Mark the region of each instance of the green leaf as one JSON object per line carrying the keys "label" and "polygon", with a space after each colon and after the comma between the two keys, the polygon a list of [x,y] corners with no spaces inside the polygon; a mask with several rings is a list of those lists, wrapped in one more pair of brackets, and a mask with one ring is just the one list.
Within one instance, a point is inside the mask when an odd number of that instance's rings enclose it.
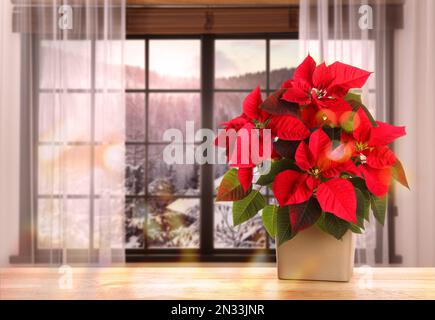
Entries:
{"label": "green leaf", "polygon": [[347,93],[344,99],[347,101],[355,112],[360,108],[365,112],[369,120],[373,126],[377,126],[377,124],[375,120],[369,111],[366,107],[362,102],[361,97],[361,95],[354,93],[351,92]]}
{"label": "green leaf", "polygon": [[233,168],[226,172],[218,188],[217,192],[216,201],[237,201],[245,198],[248,193],[252,190],[250,189],[245,192],[238,179],[237,169]]}
{"label": "green leaf", "polygon": [[289,159],[294,159],[295,154],[298,147],[300,143],[300,141],[293,141],[278,139],[278,140],[273,142],[273,147],[274,151],[280,155],[281,157]]}
{"label": "green leaf", "polygon": [[345,98],[344,98],[346,101],[351,100],[361,103],[362,103],[362,101],[361,94],[357,94],[357,93],[349,91],[345,96]]}
{"label": "green leaf", "polygon": [[251,193],[241,200],[233,202],[233,222],[235,226],[236,226],[248,220],[254,216],[262,209],[263,209],[266,203],[264,198],[259,191],[252,191]]}
{"label": "green leaf", "polygon": [[364,180],[365,179],[363,179],[359,177],[355,177],[347,179],[353,184],[355,188],[357,188],[362,191],[368,191],[366,184]]}
{"label": "green leaf", "polygon": [[367,209],[367,211],[365,211],[364,216],[365,220],[369,222],[370,220],[370,209],[371,205],[370,200],[370,192],[368,191],[362,191],[364,195],[366,203]]}
{"label": "green leaf", "polygon": [[364,229],[364,219],[368,218],[369,214],[370,204],[370,198],[365,195],[364,194],[360,189],[356,188],[355,187],[355,191],[357,202],[357,212],[356,210],[357,218],[357,226],[363,229]]}
{"label": "green leaf", "polygon": [[354,128],[354,117],[356,113],[355,111],[352,111],[349,116],[344,120],[346,121],[341,121],[341,118],[340,121],[340,125],[343,130],[348,133],[353,132]]}
{"label": "green leaf", "polygon": [[274,205],[268,205],[266,206],[265,206],[262,212],[262,219],[264,227],[272,238],[275,238],[276,234],[277,220],[277,215],[279,208],[278,206]]}
{"label": "green leaf", "polygon": [[279,89],[273,93],[260,105],[260,109],[264,110],[271,114],[276,115],[292,115],[298,117],[300,112],[298,103],[293,103],[282,99],[282,95],[285,93],[286,89]]}
{"label": "green leaf", "polygon": [[350,227],[350,223],[346,221],[339,218],[332,214],[327,212],[323,212],[316,224],[321,230],[333,236],[337,239],[341,239],[346,232]]}
{"label": "green leaf", "polygon": [[283,208],[278,208],[277,216],[277,220],[276,239],[278,246],[282,245],[282,244],[291,239],[293,238],[292,233],[288,207],[281,207]]}
{"label": "green leaf", "polygon": [[364,217],[368,222],[369,220],[369,214],[371,194],[368,190],[365,182],[362,178],[358,177],[354,177],[348,179],[354,186],[355,188],[360,190],[363,194],[365,201],[365,205],[364,209],[365,209],[364,213]]}
{"label": "green leaf", "polygon": [[371,198],[370,198],[372,210],[375,217],[378,222],[382,225],[384,225],[386,213],[387,201],[387,194],[383,197],[378,197],[372,194],[371,193]]}
{"label": "green leaf", "polygon": [[299,169],[291,160],[283,158],[283,159],[278,160],[272,162],[271,167],[269,173],[263,175],[259,177],[257,181],[254,183],[259,185],[264,186],[271,184],[274,180],[277,174],[287,169],[294,169],[299,170]]}
{"label": "green leaf", "polygon": [[312,197],[309,200],[301,204],[289,205],[291,228],[294,237],[298,232],[307,228],[311,226],[316,223],[320,216],[321,216],[322,210],[316,198]]}
{"label": "green leaf", "polygon": [[397,159],[391,169],[391,174],[393,178],[407,188],[410,189],[406,176],[402,163]]}
{"label": "green leaf", "polygon": [[327,126],[322,128],[323,130],[327,135],[333,143],[335,148],[340,142],[341,132],[341,128],[337,127],[331,127]]}
{"label": "green leaf", "polygon": [[353,233],[362,234],[362,231],[359,226],[356,225],[352,223],[349,223],[349,231],[350,229]]}

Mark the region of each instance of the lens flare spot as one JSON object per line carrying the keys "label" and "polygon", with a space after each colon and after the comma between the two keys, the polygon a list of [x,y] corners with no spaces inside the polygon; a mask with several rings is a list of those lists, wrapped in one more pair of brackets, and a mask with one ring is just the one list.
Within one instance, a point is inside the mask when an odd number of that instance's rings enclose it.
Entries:
{"label": "lens flare spot", "polygon": [[345,162],[349,160],[351,158],[352,154],[352,147],[350,143],[342,143],[328,154],[328,159],[329,159],[336,162]]}
{"label": "lens flare spot", "polygon": [[115,144],[117,145],[111,145],[104,149],[103,158],[103,163],[106,168],[110,170],[115,171],[119,170],[119,168],[123,166],[124,162],[124,158],[125,148],[124,146],[120,144]]}
{"label": "lens flare spot", "polygon": [[332,111],[328,109],[325,108],[320,110],[316,113],[316,122],[320,125],[337,125],[337,119],[336,114]]}
{"label": "lens flare spot", "polygon": [[351,132],[355,130],[359,127],[361,123],[361,119],[358,113],[351,111],[347,111],[342,114],[340,118],[340,126],[347,132]]}
{"label": "lens flare spot", "polygon": [[346,111],[340,116],[339,123],[340,123],[340,127],[347,132],[351,132],[357,127],[360,125],[360,120],[359,115],[352,111]]}

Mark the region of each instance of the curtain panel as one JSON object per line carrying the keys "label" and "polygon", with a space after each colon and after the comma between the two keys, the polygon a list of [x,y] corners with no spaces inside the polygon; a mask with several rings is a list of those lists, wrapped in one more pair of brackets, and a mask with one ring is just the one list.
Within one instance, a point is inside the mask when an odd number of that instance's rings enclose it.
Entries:
{"label": "curtain panel", "polygon": [[[52,1],[44,2],[14,1],[15,8],[7,1],[1,1],[1,12],[10,24],[2,26],[1,58],[2,74],[18,76],[20,90],[11,99],[18,101],[19,148],[15,165],[19,172],[17,190],[10,190],[5,194],[18,193],[18,207],[10,214],[19,216],[20,225],[17,255],[11,262],[60,264],[81,263],[108,264],[125,261],[124,238],[125,103],[124,94],[124,43],[126,36],[126,5],[124,0],[101,0],[96,7],[94,1]],[[10,56],[19,57],[19,67],[7,64]],[[9,46],[9,40],[13,37],[19,41],[17,46]],[[6,113],[7,103],[2,102],[1,111]],[[20,12],[19,19],[13,13]],[[32,32],[36,26],[39,32]]]}
{"label": "curtain panel", "polygon": [[[301,42],[301,58],[305,57],[309,52],[319,63],[324,61],[328,64],[339,61],[356,66],[360,68],[374,72],[365,86],[361,90],[363,101],[369,108],[372,114],[376,115],[377,120],[393,122],[392,87],[393,54],[392,47],[393,31],[402,26],[402,5],[400,1],[334,0],[301,0],[299,12],[299,38]],[[384,228],[373,220],[367,226],[363,235],[357,235],[357,241],[356,264],[378,265],[401,262],[401,258],[395,254],[394,226],[396,211],[394,190],[390,194],[388,210],[388,222]]]}
{"label": "curtain panel", "polygon": [[404,257],[403,262],[404,266],[435,266],[435,218],[434,211],[435,169],[433,165],[435,158],[435,144],[433,138],[435,134],[435,114],[432,94],[435,83],[435,2],[431,0],[422,0],[416,1],[406,0],[404,7],[404,28],[395,35],[395,69],[396,73],[394,82],[395,92],[395,115],[397,122],[407,124],[407,136],[397,142],[397,154],[403,161],[408,173],[411,191],[397,188],[397,203],[403,213],[398,215],[397,234],[403,235],[399,238],[398,246]]}

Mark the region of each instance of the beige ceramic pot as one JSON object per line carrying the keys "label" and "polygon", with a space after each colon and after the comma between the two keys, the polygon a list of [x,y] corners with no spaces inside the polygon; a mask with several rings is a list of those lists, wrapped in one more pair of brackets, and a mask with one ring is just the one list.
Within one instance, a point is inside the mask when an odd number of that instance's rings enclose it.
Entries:
{"label": "beige ceramic pot", "polygon": [[328,281],[349,281],[352,275],[354,263],[355,241],[353,233],[349,231],[345,234],[341,240],[337,240],[332,236],[323,232],[315,226],[301,232],[291,240],[287,241],[276,249],[278,274],[279,279],[323,280]]}

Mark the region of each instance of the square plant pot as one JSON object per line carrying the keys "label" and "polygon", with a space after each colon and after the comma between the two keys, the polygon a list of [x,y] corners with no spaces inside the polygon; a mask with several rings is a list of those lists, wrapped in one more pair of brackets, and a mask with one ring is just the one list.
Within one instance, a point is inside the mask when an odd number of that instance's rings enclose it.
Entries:
{"label": "square plant pot", "polygon": [[339,240],[313,226],[308,229],[301,232],[292,239],[284,243],[276,249],[277,259],[278,279],[285,279],[312,280],[337,281],[349,281],[353,273],[355,246],[355,241],[353,233],[349,231]]}

